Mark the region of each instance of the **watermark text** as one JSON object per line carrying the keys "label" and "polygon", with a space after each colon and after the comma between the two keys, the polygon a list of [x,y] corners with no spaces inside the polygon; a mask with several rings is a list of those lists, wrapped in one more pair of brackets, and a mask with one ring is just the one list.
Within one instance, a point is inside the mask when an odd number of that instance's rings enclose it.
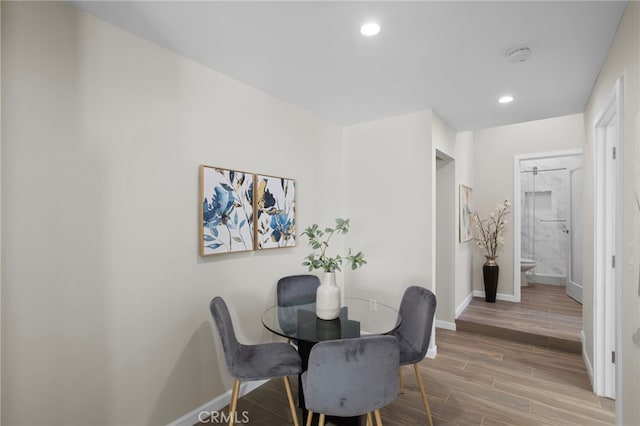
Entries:
{"label": "watermark text", "polygon": [[[198,419],[201,423],[216,424],[228,424],[231,419],[230,413],[215,411],[201,411],[198,415]],[[235,411],[233,416],[235,424],[249,424],[249,411],[243,411],[239,412]]]}

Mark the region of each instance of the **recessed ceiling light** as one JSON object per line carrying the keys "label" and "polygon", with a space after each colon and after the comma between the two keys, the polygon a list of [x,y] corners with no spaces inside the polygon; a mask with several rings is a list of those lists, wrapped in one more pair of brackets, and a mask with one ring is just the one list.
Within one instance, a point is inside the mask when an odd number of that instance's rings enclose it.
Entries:
{"label": "recessed ceiling light", "polygon": [[362,35],[367,36],[373,36],[379,33],[380,31],[380,25],[374,22],[370,22],[363,25],[362,24],[361,31],[360,29]]}
{"label": "recessed ceiling light", "polygon": [[499,103],[504,104],[511,103],[514,99],[514,97],[510,95],[505,95],[501,97],[500,97],[498,101]]}

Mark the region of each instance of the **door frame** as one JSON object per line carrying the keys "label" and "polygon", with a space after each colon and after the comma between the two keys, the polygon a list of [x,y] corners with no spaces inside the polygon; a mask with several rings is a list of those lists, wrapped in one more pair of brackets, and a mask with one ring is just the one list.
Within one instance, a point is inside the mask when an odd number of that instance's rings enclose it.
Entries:
{"label": "door frame", "polygon": [[513,202],[512,206],[513,216],[513,234],[514,247],[513,270],[514,299],[513,301],[517,303],[521,302],[521,288],[520,283],[521,273],[520,269],[521,247],[521,196],[520,191],[521,187],[520,170],[520,161],[526,160],[563,157],[580,155],[583,156],[583,149],[572,149],[570,150],[563,150],[537,153],[514,155],[514,171]]}
{"label": "door frame", "polygon": [[[574,252],[571,248],[575,245],[573,239],[576,233],[574,231],[575,226],[573,221],[574,211],[573,204],[574,206],[572,180],[572,172],[579,170],[581,171],[582,180],[581,185],[581,192],[584,192],[584,178],[582,172],[584,168],[583,163],[581,166],[568,169],[569,195],[569,214],[567,219],[569,236],[569,243],[570,247],[567,262],[566,291],[567,295],[577,301],[582,305],[583,303],[584,278],[579,284],[573,280],[573,273],[572,275],[574,256]],[[578,298],[574,297],[576,295],[573,289],[574,284],[580,287],[579,292],[580,293]],[[584,234],[583,229],[579,231]],[[584,265],[583,258],[581,264]],[[582,210],[582,206],[580,206],[580,210]]]}
{"label": "door frame", "polygon": [[[611,348],[607,346],[607,336],[614,336],[613,347],[617,359],[621,359],[621,302],[622,270],[620,266],[622,249],[622,165],[617,160],[622,158],[623,116],[623,80],[620,76],[615,83],[605,107],[592,126],[594,134],[593,152],[594,170],[594,188],[595,192],[593,208],[594,215],[593,280],[593,391],[598,395],[611,395],[612,391],[616,400],[616,416],[620,418],[622,393],[621,388],[621,370],[616,363],[611,363]],[[605,306],[606,278],[608,273],[613,275],[616,284],[612,292],[613,300],[609,299]],[[611,179],[615,179],[615,205],[607,205],[605,199],[608,184],[612,184]],[[616,222],[613,232],[614,243],[607,242],[607,217],[614,217]],[[616,150],[616,160],[612,159],[612,154],[606,147],[608,128],[611,132],[612,143]],[[606,313],[614,310],[613,325],[607,322]],[[616,256],[618,268],[612,266],[611,256]],[[615,175],[607,173],[615,163]],[[611,378],[615,378],[615,386],[611,384]]]}

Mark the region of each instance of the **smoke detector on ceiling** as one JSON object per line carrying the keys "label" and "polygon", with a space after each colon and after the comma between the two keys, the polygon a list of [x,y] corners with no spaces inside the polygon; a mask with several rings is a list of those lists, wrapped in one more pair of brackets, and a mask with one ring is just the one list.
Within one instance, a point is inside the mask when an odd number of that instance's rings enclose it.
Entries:
{"label": "smoke detector on ceiling", "polygon": [[514,63],[525,62],[530,58],[532,53],[532,49],[528,46],[519,46],[509,50],[506,54],[510,62]]}

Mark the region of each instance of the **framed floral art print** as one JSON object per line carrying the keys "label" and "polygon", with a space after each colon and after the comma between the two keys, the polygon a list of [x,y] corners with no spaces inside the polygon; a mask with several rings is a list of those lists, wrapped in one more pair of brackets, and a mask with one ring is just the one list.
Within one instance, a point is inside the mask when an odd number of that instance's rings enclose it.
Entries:
{"label": "framed floral art print", "polygon": [[247,251],[254,249],[254,220],[253,197],[254,174],[209,166],[201,165],[199,173],[200,183],[200,255],[204,256],[214,254]]}
{"label": "framed floral art print", "polygon": [[292,247],[296,246],[296,226],[295,203],[296,189],[295,180],[264,175],[256,175],[255,182],[255,238],[257,250],[272,248]]}

